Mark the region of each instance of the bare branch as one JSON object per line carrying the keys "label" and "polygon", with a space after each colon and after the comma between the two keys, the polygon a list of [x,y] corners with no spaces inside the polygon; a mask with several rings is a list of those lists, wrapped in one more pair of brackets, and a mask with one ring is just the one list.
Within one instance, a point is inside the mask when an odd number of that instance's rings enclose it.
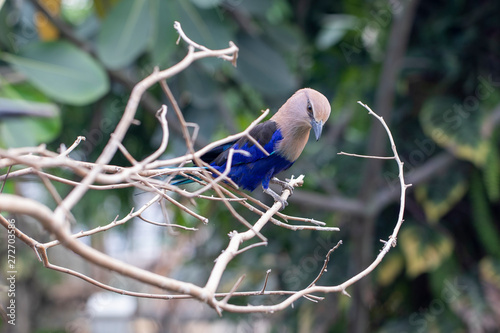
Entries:
{"label": "bare branch", "polygon": [[167,223],[162,223],[153,221],[146,218],[141,215],[137,216],[142,220],[146,222],[157,226],[166,227],[180,228],[180,229],[192,231],[196,231],[199,229],[191,227],[187,227],[182,225]]}
{"label": "bare branch", "polygon": [[316,283],[327,270],[327,266],[329,262],[330,258],[330,255],[342,244],[342,240],[339,240],[339,241],[334,247],[329,250],[326,256],[323,266],[320,271],[317,277],[312,281],[308,287],[308,288],[314,286]]}
{"label": "bare branch", "polygon": [[350,153],[342,152],[342,151],[336,154],[340,155],[344,155],[347,156],[363,158],[372,159],[393,159],[396,157],[392,156],[387,157],[381,156],[377,156],[363,155]]}
{"label": "bare branch", "polygon": [[222,305],[227,304],[227,303],[239,286],[243,280],[246,276],[247,275],[242,275],[237,281],[231,289],[230,291],[223,299],[220,303]]}
{"label": "bare branch", "polygon": [[269,276],[271,272],[271,269],[268,269],[266,272],[265,280],[262,288],[259,294],[264,294],[267,284]]}
{"label": "bare branch", "polygon": [[[220,315],[223,311],[246,313],[281,311],[303,297],[316,303],[324,298],[317,295],[338,292],[348,295],[346,289],[374,270],[392,247],[396,246],[397,236],[402,224],[405,204],[405,191],[411,185],[404,182],[403,164],[399,156],[391,133],[385,121],[364,104],[359,103],[382,124],[389,138],[394,156],[386,157],[339,153],[343,155],[373,159],[393,159],[398,164],[400,191],[400,211],[392,234],[383,244],[382,250],[369,266],[343,283],[335,286],[318,286],[317,282],[326,273],[331,254],[341,245],[341,240],[328,252],[318,276],[306,287],[300,290],[266,290],[271,269],[267,271],[262,289],[255,291],[237,291],[246,275],[239,278],[229,292],[220,292],[221,279],[231,261],[240,254],[268,244],[268,239],[261,233],[269,222],[281,228],[297,231],[310,230],[333,232],[340,229],[309,218],[289,216],[279,212],[282,202],[276,202],[270,207],[240,190],[228,176],[232,165],[234,154],[247,154],[243,151],[229,149],[227,167],[222,173],[203,162],[201,156],[215,147],[246,137],[265,153],[269,154],[250,134],[251,130],[268,115],[269,110],[265,111],[242,132],[211,143],[196,151],[194,147],[194,141],[199,129],[198,125],[186,121],[165,80],[180,72],[200,58],[217,57],[235,63],[239,49],[230,41],[228,49],[212,50],[196,43],[186,36],[178,22],[174,25],[180,38],[188,44],[188,51],[183,60],[168,69],[162,70],[157,69],[135,86],[120,121],[100,155],[95,162],[76,161],[69,156],[85,137],[78,137],[67,150],[61,144],[60,153],[49,151],[45,145],[6,150],[0,149],[0,168],[8,168],[7,173],[0,176],[0,180],[4,182],[0,191],[0,211],[31,216],[37,220],[56,240],[42,244],[15,227],[15,235],[32,248],[45,267],[74,276],[106,290],[137,297],[169,299],[194,298],[209,305]],[[113,258],[81,242],[78,238],[96,234],[126,223],[136,217],[147,223],[163,227],[170,227],[193,231],[199,229],[170,222],[167,205],[173,206],[205,223],[209,220],[189,206],[195,199],[222,202],[233,218],[241,223],[238,227],[245,230],[229,232],[227,246],[216,259],[204,287],[156,274]],[[179,120],[187,149],[186,155],[158,161],[166,150],[169,140],[169,131],[166,106],[162,106],[156,115],[163,132],[162,140],[155,152],[138,161],[124,147],[123,140],[130,126],[135,124],[135,115],[139,102],[148,89],[159,82],[170,101]],[[72,209],[88,191],[118,189],[132,186],[140,190],[154,193],[153,197],[137,209],[132,208],[128,214],[122,218],[117,217],[108,224],[89,230],[71,233],[68,225]],[[49,259],[48,250],[60,244],[90,263],[151,286],[167,291],[173,295],[142,293],[120,289],[97,280],[80,272],[53,264]],[[52,210],[42,203],[15,195],[1,193],[6,179],[18,179],[27,175],[38,180],[45,185],[57,204],[57,208]],[[252,296],[266,297],[270,295],[282,295],[284,299],[273,305],[243,305],[230,303],[235,297]],[[171,182],[176,175],[181,175],[200,185],[196,190],[186,190]],[[165,223],[146,218],[144,212],[156,203],[160,203]],[[291,188],[301,186],[305,177],[301,175],[297,178],[286,179],[289,186],[282,189],[281,200],[287,200],[291,194]],[[108,164],[118,151],[122,152],[132,165],[127,167]],[[51,173],[49,168],[69,170],[80,181],[66,179]],[[73,186],[72,191],[64,198],[54,188],[54,181]],[[238,206],[256,214],[241,215],[233,206],[234,202]],[[5,228],[9,228],[9,221],[0,214],[0,224]],[[359,209],[357,203],[350,201],[352,210]],[[292,225],[288,221],[294,221],[305,225]],[[193,135],[189,134],[189,127],[194,128]],[[185,167],[192,162],[196,167]],[[21,169],[11,172],[13,166]],[[187,205],[180,199],[188,199]]]}
{"label": "bare branch", "polygon": [[6,182],[6,180],[10,173],[12,168],[12,166],[11,164],[8,168],[8,169],[6,173],[5,178],[2,183],[2,186],[0,188],[0,193],[2,193]]}
{"label": "bare branch", "polygon": [[76,140],[74,142],[69,148],[64,150],[62,148],[61,151],[60,156],[63,157],[63,156],[66,157],[79,145],[81,141],[85,141],[87,139],[83,136],[78,136]]}
{"label": "bare branch", "polygon": [[268,244],[267,240],[266,242],[260,242],[252,244],[246,247],[235,252],[235,256],[239,255],[240,254],[256,247],[263,246],[267,246]]}

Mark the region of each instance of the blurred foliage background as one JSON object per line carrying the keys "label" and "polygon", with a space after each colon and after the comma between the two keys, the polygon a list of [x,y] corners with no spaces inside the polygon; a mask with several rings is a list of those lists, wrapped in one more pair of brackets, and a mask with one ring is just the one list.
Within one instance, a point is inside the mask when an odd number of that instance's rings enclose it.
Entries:
{"label": "blurred foliage background", "polygon": [[[156,67],[167,68],[181,59],[186,52],[185,44],[177,45],[173,21],[180,21],[189,38],[210,48],[224,48],[233,40],[240,49],[237,68],[216,58],[199,61],[169,82],[188,120],[201,125],[197,146],[242,130],[268,106],[273,112],[298,88],[308,86],[319,90],[332,101],[332,115],[319,142],[310,142],[301,157],[283,176],[306,174],[304,189],[296,190],[285,212],[324,221],[341,229],[341,233],[294,232],[269,225],[264,231],[270,245],[245,253],[229,266],[222,283],[228,289],[242,273],[248,274],[241,289],[260,290],[267,269],[272,268],[268,289],[304,289],[316,277],[328,250],[341,238],[344,243],[334,254],[320,284],[338,284],[361,270],[373,260],[398,219],[399,192],[395,162],[336,156],[339,151],[379,155],[391,154],[383,128],[355,102],[365,101],[388,122],[405,165],[407,183],[413,183],[407,198],[405,220],[397,244],[374,273],[349,289],[352,298],[329,294],[320,304],[302,300],[286,311],[272,314],[239,315],[226,313],[221,320],[207,307],[192,301],[161,301],[140,299],[130,319],[138,332],[164,332],[206,330],[255,332],[494,332],[500,330],[500,163],[499,152],[500,92],[500,1],[462,1],[256,0],[93,0],[8,0],[0,9],[0,146],[4,148],[46,144],[55,151],[61,143],[69,145],[81,134],[87,137],[72,157],[92,162],[103,148],[120,117],[133,85]],[[137,228],[141,221],[86,240],[97,248],[165,275],[203,284],[218,253],[225,247],[228,232],[241,227],[226,211],[222,204],[199,201],[196,208],[211,221],[206,227],[172,209],[170,218],[202,230],[175,234],[156,227],[144,232]],[[18,326],[1,325],[2,330],[16,332],[87,332],[97,319],[86,308],[90,295],[100,290],[79,280],[44,269],[29,249],[18,245]],[[131,190],[89,193],[75,209],[76,231],[109,223],[117,214],[125,215],[139,199]],[[137,117],[142,123],[130,130],[123,144],[138,160],[157,148],[161,134],[154,113],[166,100],[157,86],[144,97]],[[62,250],[52,251],[54,263],[65,263],[115,286],[144,291],[152,290],[77,261]],[[6,183],[4,192],[20,192],[47,201],[49,196],[31,179]],[[186,148],[171,112],[169,157],[184,153]],[[50,239],[35,222],[18,217],[18,226],[42,239]],[[238,301],[269,304],[280,300],[255,297]],[[111,163],[127,165],[127,161],[119,156]],[[62,194],[68,193],[69,187],[56,184]],[[148,246],[151,236],[155,236],[157,248]],[[256,219],[251,213],[242,211],[248,219]],[[257,190],[254,196],[267,200]]]}

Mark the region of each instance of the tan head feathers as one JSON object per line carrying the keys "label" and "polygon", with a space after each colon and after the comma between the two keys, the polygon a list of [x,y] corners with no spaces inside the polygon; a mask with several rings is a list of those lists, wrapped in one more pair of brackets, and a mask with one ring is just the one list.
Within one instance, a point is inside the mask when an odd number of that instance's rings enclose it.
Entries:
{"label": "tan head feathers", "polygon": [[319,92],[310,88],[303,88],[294,93],[271,119],[276,122],[282,133],[283,139],[280,143],[278,149],[282,155],[291,161],[295,161],[302,151],[308,139],[312,127],[317,141],[321,134],[323,126],[328,119],[331,112],[331,107],[327,98]]}

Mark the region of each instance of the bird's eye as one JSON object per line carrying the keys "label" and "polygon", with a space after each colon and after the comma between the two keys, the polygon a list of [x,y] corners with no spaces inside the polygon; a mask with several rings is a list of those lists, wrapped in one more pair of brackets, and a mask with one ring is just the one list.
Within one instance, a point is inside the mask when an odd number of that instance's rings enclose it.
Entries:
{"label": "bird's eye", "polygon": [[313,111],[312,105],[311,105],[309,101],[308,100],[307,107],[307,111],[310,113],[314,112]]}

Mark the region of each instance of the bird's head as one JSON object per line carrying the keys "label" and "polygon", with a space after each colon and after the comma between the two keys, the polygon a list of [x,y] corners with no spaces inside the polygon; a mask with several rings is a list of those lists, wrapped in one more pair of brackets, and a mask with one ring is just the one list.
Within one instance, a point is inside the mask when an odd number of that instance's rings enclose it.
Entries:
{"label": "bird's head", "polygon": [[331,110],[330,104],[326,97],[314,89],[306,88],[299,90],[286,101],[286,102],[271,119],[275,121],[282,134],[283,138],[279,144],[277,151],[289,161],[295,161],[299,156],[303,150],[308,140],[311,128],[314,132],[317,141],[320,137],[323,127],[329,117]]}
{"label": "bird's head", "polygon": [[331,107],[327,98],[319,92],[310,88],[304,88],[299,90],[293,95],[288,100],[274,117],[281,118],[279,122],[284,122],[282,126],[293,125],[298,130],[303,129],[309,131],[312,127],[317,141],[321,135],[323,127],[330,115],[331,111]]}
{"label": "bird's head", "polygon": [[315,90],[309,88],[305,88],[298,91],[303,91],[306,98],[306,107],[310,122],[310,124],[315,134],[316,141],[321,135],[323,127],[330,115],[331,111],[331,107],[329,102],[327,98],[322,94]]}

